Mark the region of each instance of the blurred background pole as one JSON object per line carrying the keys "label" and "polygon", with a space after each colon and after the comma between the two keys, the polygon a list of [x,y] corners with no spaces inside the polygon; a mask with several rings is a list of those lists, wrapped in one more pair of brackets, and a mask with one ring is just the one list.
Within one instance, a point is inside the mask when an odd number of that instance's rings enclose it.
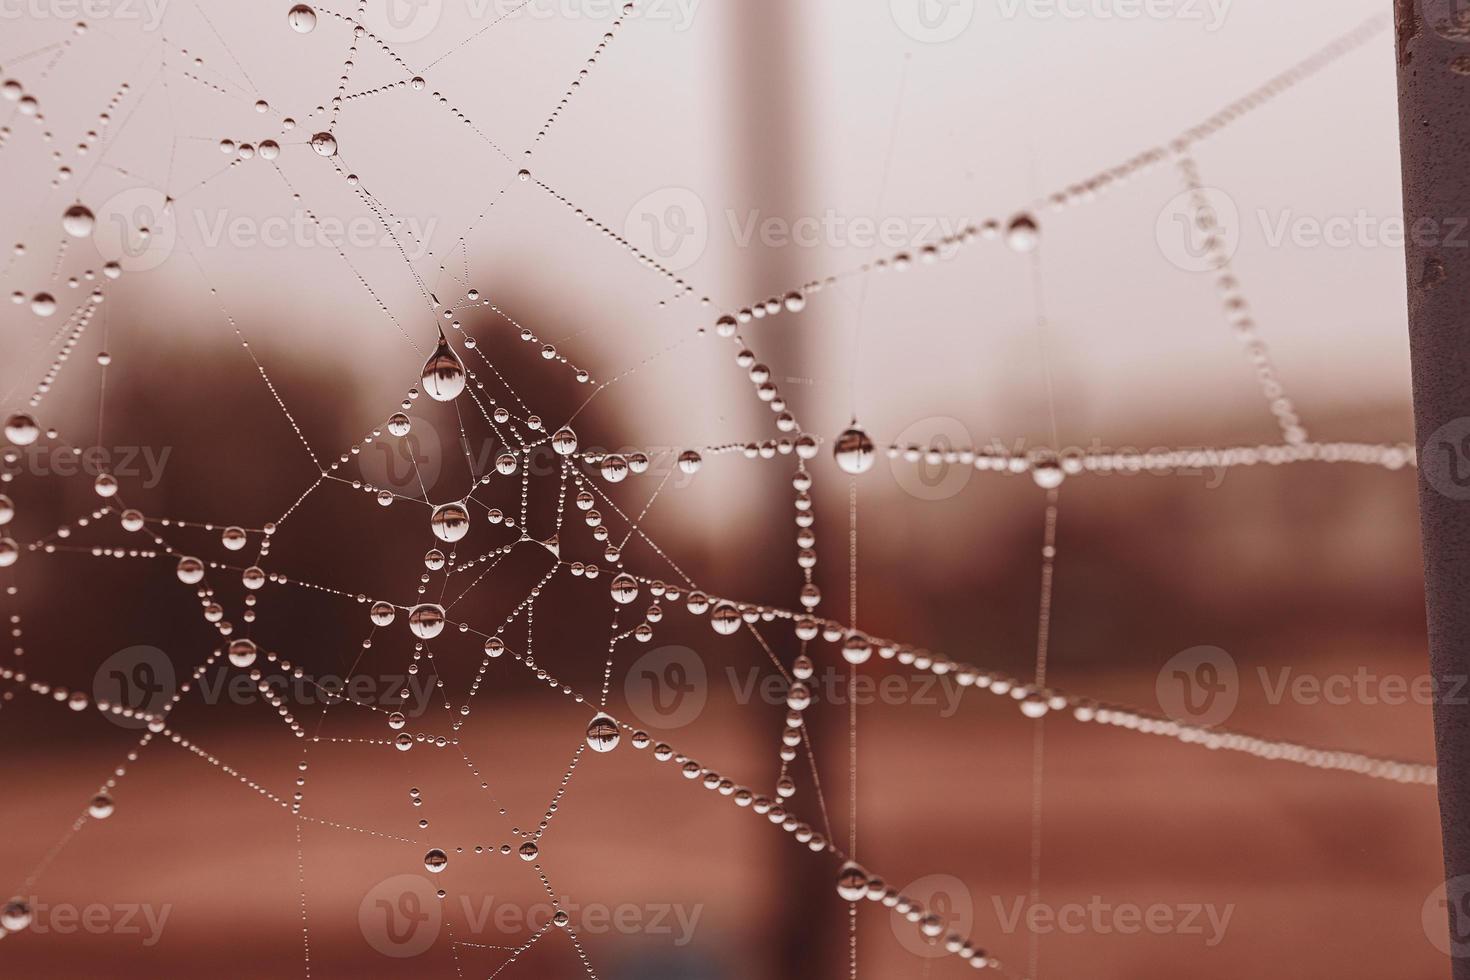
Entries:
{"label": "blurred background pole", "polygon": [[[754,0],[732,6],[727,61],[731,199],[757,209],[762,219],[776,217],[790,222],[811,211],[809,191],[812,161],[807,157],[813,100],[817,97],[803,68],[805,48],[814,43],[803,28],[802,5],[781,0]],[[779,980],[838,976],[845,967],[846,911],[833,900],[833,872],[821,855],[804,855],[788,863],[777,903],[773,903],[770,933],[779,947]],[[812,248],[764,248],[758,244],[747,250],[737,277],[742,302],[756,301],[809,279]],[[784,597],[794,597],[802,580],[794,560],[796,549],[789,492],[763,502],[764,512],[746,512],[745,521],[771,529],[769,546],[777,564],[785,560]],[[807,311],[798,330],[781,316],[775,329],[745,328],[756,338],[760,357],[771,365],[797,366],[807,363],[804,337],[823,335],[820,309]],[[836,749],[846,744],[846,712],[829,704],[809,714],[814,746],[824,776],[833,777]],[[748,398],[748,431],[773,439],[772,414],[765,404]],[[817,820],[818,808],[810,785],[800,778],[806,763],[799,757],[791,768],[802,786],[796,808],[807,820]],[[767,629],[767,636],[788,666],[796,653],[790,629]],[[774,378],[787,398],[794,395],[782,374]],[[846,790],[842,779],[833,779],[829,793]],[[727,217],[717,213],[711,223],[723,228]],[[760,792],[774,796],[774,783],[762,785]],[[773,763],[777,742],[770,742]],[[841,595],[829,601],[842,605]]]}
{"label": "blurred background pole", "polygon": [[1451,938],[1454,980],[1470,980],[1470,932],[1456,877],[1470,874],[1470,711],[1460,682],[1470,671],[1470,477],[1470,305],[1470,255],[1463,223],[1470,215],[1470,78],[1461,73],[1470,56],[1470,46],[1458,29],[1470,24],[1470,6],[1456,0],[1395,0],[1395,8],[1409,318],[1416,434],[1420,458],[1419,488],[1431,671],[1437,682],[1434,719]]}

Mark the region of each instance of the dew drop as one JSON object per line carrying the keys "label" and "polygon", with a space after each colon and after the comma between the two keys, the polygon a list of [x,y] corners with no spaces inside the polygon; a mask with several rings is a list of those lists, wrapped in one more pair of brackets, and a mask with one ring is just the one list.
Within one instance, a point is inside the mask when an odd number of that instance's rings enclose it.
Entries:
{"label": "dew drop", "polygon": [[443,607],[433,603],[425,603],[415,606],[409,613],[409,625],[412,633],[422,639],[433,639],[442,633],[445,625],[445,613]]}
{"label": "dew drop", "polygon": [[1029,252],[1035,249],[1039,244],[1039,228],[1034,218],[1029,213],[1022,213],[1014,216],[1009,223],[1006,230],[1006,242],[1011,249],[1017,252]]}
{"label": "dew drop", "polygon": [[851,475],[859,475],[871,469],[876,459],[873,442],[863,429],[854,425],[839,435],[834,446],[834,457],[840,469]]}
{"label": "dew drop", "polygon": [[228,650],[228,658],[233,665],[242,668],[247,668],[253,665],[257,657],[257,647],[253,640],[241,638],[231,641]]}
{"label": "dew drop", "polygon": [[711,613],[711,626],[718,633],[722,635],[730,635],[736,632],[741,624],[740,614],[736,606],[729,602],[723,601],[716,605]]}
{"label": "dew drop", "polygon": [[66,210],[63,215],[62,220],[63,228],[67,234],[75,238],[85,238],[91,236],[95,227],[95,218],[93,212],[82,204],[76,204]]}
{"label": "dew drop", "polygon": [[556,431],[552,437],[552,446],[557,455],[568,456],[576,452],[578,445],[577,437],[574,431],[569,427],[564,426]]}
{"label": "dew drop", "polygon": [[13,444],[19,446],[29,445],[35,442],[39,436],[39,427],[33,417],[24,413],[17,413],[10,416],[5,422],[5,436]]}
{"label": "dew drop", "polygon": [[616,722],[608,715],[599,713],[589,724],[586,733],[587,744],[595,751],[602,753],[610,752],[617,747],[620,741],[620,730]]}
{"label": "dew drop", "polygon": [[298,4],[290,8],[287,17],[289,26],[298,33],[304,34],[312,32],[317,24],[317,16],[313,8],[304,4]]}
{"label": "dew drop", "polygon": [[374,602],[370,610],[371,621],[377,626],[384,627],[391,625],[396,616],[395,607],[385,601]]}
{"label": "dew drop", "polygon": [[451,502],[435,507],[431,519],[431,529],[435,537],[447,543],[460,541],[468,533],[470,522],[468,510],[462,502]]}
{"label": "dew drop", "polygon": [[458,356],[449,345],[447,339],[441,334],[436,351],[427,359],[422,372],[422,381],[424,390],[434,400],[444,402],[453,400],[464,390],[466,383],[464,367]]}

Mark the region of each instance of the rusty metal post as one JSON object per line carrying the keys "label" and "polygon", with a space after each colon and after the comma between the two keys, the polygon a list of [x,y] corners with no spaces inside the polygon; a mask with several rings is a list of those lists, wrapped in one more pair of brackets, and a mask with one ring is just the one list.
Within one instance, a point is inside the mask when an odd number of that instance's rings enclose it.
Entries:
{"label": "rusty metal post", "polygon": [[1465,702],[1460,681],[1470,673],[1470,252],[1463,233],[1451,234],[1470,217],[1470,4],[1460,0],[1395,0],[1401,156],[1406,234],[1407,287],[1416,437],[1420,460],[1419,493],[1431,672],[1437,683],[1434,718],[1453,980],[1470,980],[1470,807],[1470,705]]}

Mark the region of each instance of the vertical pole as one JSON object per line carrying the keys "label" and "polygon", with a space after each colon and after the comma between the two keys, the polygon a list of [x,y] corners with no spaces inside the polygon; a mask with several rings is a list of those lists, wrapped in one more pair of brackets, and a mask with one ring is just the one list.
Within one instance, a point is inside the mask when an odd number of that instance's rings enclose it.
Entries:
{"label": "vertical pole", "polygon": [[1470,76],[1470,4],[1462,0],[1395,0],[1400,135],[1406,236],[1407,288],[1416,438],[1419,449],[1419,490],[1431,672],[1436,682],[1434,721],[1450,935],[1453,980],[1470,980],[1470,919],[1466,918],[1465,888],[1470,876],[1470,707],[1463,697],[1449,698],[1470,671],[1470,253],[1459,225],[1470,216]]}

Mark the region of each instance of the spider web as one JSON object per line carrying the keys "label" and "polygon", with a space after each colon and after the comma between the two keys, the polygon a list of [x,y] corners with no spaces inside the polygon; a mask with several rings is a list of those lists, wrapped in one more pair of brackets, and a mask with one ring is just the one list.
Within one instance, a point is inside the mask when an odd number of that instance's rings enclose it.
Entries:
{"label": "spider web", "polygon": [[[78,134],[77,171],[62,163],[50,187],[75,191],[75,205],[42,208],[34,230],[3,268],[18,308],[47,327],[19,362],[7,398],[7,484],[57,479],[24,472],[24,450],[37,444],[81,456],[87,443],[45,424],[53,390],[91,339],[107,352],[107,296],[114,282],[148,274],[150,244],[163,235],[197,274],[201,296],[238,348],[274,413],[267,433],[280,454],[255,465],[288,506],[231,523],[133,509],[129,481],[105,469],[95,477],[96,503],[74,519],[31,538],[4,539],[6,593],[15,611],[32,565],[72,558],[135,568],[197,602],[205,653],[175,668],[185,680],[156,698],[110,700],[34,675],[19,643],[0,672],[7,702],[22,694],[139,726],[137,740],[106,772],[93,799],[24,875],[4,916],[6,930],[24,932],[32,916],[24,897],[45,886],[47,870],[77,835],[103,833],[114,806],[129,807],[129,772],[159,744],[171,744],[247,790],[263,817],[294,827],[304,975],[312,974],[311,856],[303,829],[364,836],[391,848],[396,868],[439,875],[481,855],[508,857],[506,874],[530,874],[556,914],[518,946],[494,948],[448,936],[454,972],[510,976],[540,944],[568,943],[588,977],[599,976],[543,857],[574,777],[605,751],[637,752],[706,790],[701,806],[746,808],[781,829],[794,861],[826,862],[851,924],[850,974],[858,976],[857,916],[869,902],[957,960],[1010,977],[1036,976],[1038,964],[1012,965],[987,952],[987,936],[945,933],[944,917],[858,861],[858,702],[849,698],[845,808],[824,794],[808,713],[816,664],[840,663],[849,677],[902,667],[1013,703],[1034,730],[1033,899],[1040,884],[1044,725],[1052,719],[1176,741],[1180,746],[1418,786],[1435,784],[1434,767],[1197,723],[1051,686],[1047,674],[1060,501],[1072,484],[1105,473],[1331,464],[1411,470],[1412,445],[1316,441],[1286,390],[1219,232],[1194,148],[1384,32],[1388,18],[1369,20],[1171,140],[995,219],[732,307],[701,299],[695,286],[549,184],[536,167],[566,113],[630,23],[632,3],[595,37],[573,77],[520,154],[433,87],[434,69],[522,11],[515,5],[430,63],[416,68],[366,25],[364,4],[351,14],[318,4],[291,11],[289,26],[338,40],[345,52],[331,99],[295,120],[260,98],[250,75],[265,69],[237,56],[201,5],[194,46],[224,52],[206,60],[166,32],[139,52],[137,78],[109,92],[100,113],[54,120],[32,92],[112,34],[89,26],[5,61],[8,114],[0,155],[36,128]],[[1047,213],[1081,206],[1156,167],[1176,173],[1217,283],[1224,325],[1236,336],[1281,438],[1265,444],[1143,452],[1096,452],[876,443],[857,420],[841,434],[805,430],[788,400],[779,366],[762,360],[748,331],[755,321],[796,319],[833,293],[883,273],[947,263],[982,247],[1027,253],[1038,329],[1047,328],[1042,275]],[[364,271],[345,247],[331,244],[338,270],[402,342],[391,360],[406,393],[348,447],[328,449],[312,439],[277,377],[299,370],[258,353],[205,258],[169,230],[180,204],[254,166],[304,209],[308,228],[327,234],[331,218],[313,202],[325,167],[391,244],[397,272]],[[957,467],[1033,481],[1043,513],[1034,671],[1027,676],[860,629],[857,564],[862,477],[884,453],[899,466]],[[581,335],[542,337],[533,314],[476,288],[470,245],[510,195],[541,195],[605,242],[609,254],[664,280],[666,307],[697,307],[692,330],[618,362],[579,352]],[[744,784],[715,759],[654,733],[613,696],[640,646],[687,628],[753,642],[783,692],[776,781]],[[790,483],[796,530],[780,544],[795,551],[802,582],[788,601],[775,603],[712,592],[649,531],[649,517],[674,481],[719,465],[722,457],[772,461]],[[337,140],[340,119],[402,92],[417,92],[469,132],[498,167],[490,201],[469,219],[431,283],[422,274],[424,235],[374,194],[374,159]],[[753,438],[650,452],[593,446],[605,394],[693,344],[718,345],[771,413],[769,429]],[[371,751],[382,781],[402,793],[396,770],[430,752],[458,759],[494,837],[472,846],[445,840],[424,822],[408,833],[364,807],[312,806],[324,752]],[[482,743],[465,728],[490,711],[482,691],[513,679],[550,692],[569,756],[541,806],[510,808],[495,787]],[[293,789],[241,769],[197,740],[175,715],[205,707],[193,697],[222,675],[248,678],[277,717],[249,723],[289,733],[299,775]],[[404,687],[384,702],[325,685],[294,652],[317,603],[350,609],[363,637],[342,671],[351,677],[384,647],[405,647]],[[413,581],[359,592],[364,577],[314,556],[325,508],[351,507],[352,521],[390,522],[430,549]],[[206,121],[180,116],[178,91],[255,106],[273,135],[219,140],[220,162],[197,181],[179,175],[176,158]],[[817,588],[815,486],[824,481],[847,483],[846,529],[828,536],[847,543],[847,608]],[[163,103],[177,130],[157,182],[107,159],[137,110]],[[122,179],[138,197],[115,237],[88,205],[102,176]],[[566,645],[556,631],[565,620],[582,621],[597,659],[591,672],[542,653]],[[99,442],[110,374],[129,366],[97,355]],[[354,523],[363,560],[400,561],[414,551],[378,549]],[[415,677],[424,679],[429,715],[404,713]],[[31,246],[56,249],[49,276],[37,275]],[[26,513],[5,497],[5,524]],[[265,676],[299,681],[294,694]]]}

